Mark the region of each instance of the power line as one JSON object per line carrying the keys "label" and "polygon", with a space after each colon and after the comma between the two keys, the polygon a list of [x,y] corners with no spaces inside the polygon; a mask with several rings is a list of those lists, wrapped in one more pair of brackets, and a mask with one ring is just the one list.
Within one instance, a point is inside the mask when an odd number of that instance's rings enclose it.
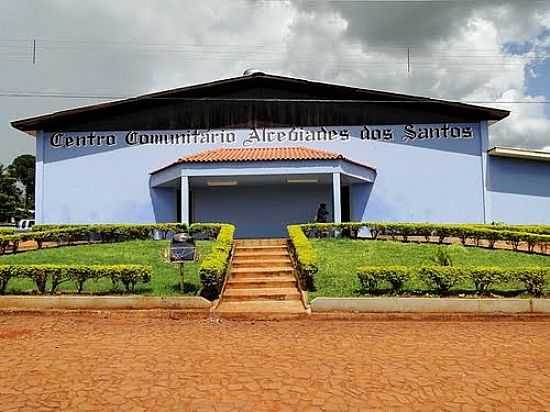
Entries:
{"label": "power line", "polygon": [[0,92],[0,97],[18,97],[25,98],[30,97],[76,99],[117,100],[137,99],[142,100],[180,101],[199,102],[203,101],[226,102],[293,102],[316,103],[374,103],[378,104],[387,103],[408,103],[416,104],[420,103],[433,104],[447,103],[447,101],[470,104],[550,104],[550,100],[537,101],[527,100],[457,100],[451,99],[444,101],[446,99],[436,100],[399,100],[367,100],[341,99],[337,100],[327,99],[259,99],[237,98],[194,98],[172,97],[160,97],[150,96],[134,97],[124,96],[102,95],[69,94],[20,92]]}
{"label": "power line", "polygon": [[[252,64],[275,64],[281,59],[276,55],[285,53],[288,46],[260,43],[237,44],[209,43],[198,45],[194,43],[138,43],[127,41],[111,41],[34,39],[30,40],[16,39],[0,39],[0,63],[14,63],[28,56],[27,47],[32,47],[32,65],[42,62],[53,54],[57,59],[62,54],[71,54],[78,52],[85,54],[107,54],[121,49],[125,52],[147,56],[162,55],[179,55],[191,58],[198,55],[203,60],[232,61],[245,58]],[[403,50],[404,55],[391,61],[371,61],[372,57],[367,57],[363,55],[349,54],[340,58],[340,62],[331,65],[336,68],[354,68],[395,66],[404,68],[410,74],[413,68],[418,69],[461,63],[460,70],[474,71],[485,69],[532,65],[544,62],[550,58],[550,53],[544,53],[539,50],[526,50],[524,54],[493,54],[506,52],[503,48],[479,49],[404,47],[368,47],[371,52]],[[309,62],[315,54],[307,51],[293,60],[297,62]],[[37,59],[37,44],[39,40],[42,51],[40,60]],[[459,54],[454,55],[441,52],[454,52]],[[453,62],[459,58],[461,62]]]}

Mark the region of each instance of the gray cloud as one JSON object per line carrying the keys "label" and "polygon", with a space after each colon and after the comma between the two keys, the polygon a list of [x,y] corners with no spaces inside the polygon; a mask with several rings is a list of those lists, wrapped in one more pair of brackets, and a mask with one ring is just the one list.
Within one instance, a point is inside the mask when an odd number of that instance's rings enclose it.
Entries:
{"label": "gray cloud", "polygon": [[406,47],[439,47],[441,42],[451,37],[464,28],[471,19],[477,16],[481,16],[497,22],[503,41],[526,41],[544,28],[540,16],[550,12],[550,2],[507,0],[424,1],[380,1],[358,2],[349,1],[321,3],[297,0],[296,4],[301,11],[318,13],[331,10],[343,17],[348,23],[346,34],[349,38],[359,40],[365,46],[393,48],[397,46]]}
{"label": "gray cloud", "polygon": [[[512,61],[502,46],[511,41],[522,42],[532,40],[545,29],[550,29],[550,2],[533,2],[504,0],[441,2],[323,2],[302,1],[278,2],[208,0],[200,2],[171,0],[157,1],[135,0],[75,2],[71,0],[20,0],[4,3],[0,21],[0,90],[124,96],[238,75],[251,66],[270,72],[365,87],[392,90],[451,99],[483,99],[505,101],[510,98],[538,101],[539,97],[526,95],[525,69],[530,61],[527,57],[505,66],[497,64]],[[95,102],[82,99],[9,98],[0,96],[0,162],[8,162],[18,153],[31,151],[33,139],[11,129],[9,120]],[[549,146],[550,127],[541,104],[508,106],[514,110],[514,117],[493,130],[495,142],[540,147]],[[38,64],[31,65],[31,39],[38,39]],[[407,74],[406,49],[412,46],[412,72]],[[4,41],[23,38],[23,42]]]}

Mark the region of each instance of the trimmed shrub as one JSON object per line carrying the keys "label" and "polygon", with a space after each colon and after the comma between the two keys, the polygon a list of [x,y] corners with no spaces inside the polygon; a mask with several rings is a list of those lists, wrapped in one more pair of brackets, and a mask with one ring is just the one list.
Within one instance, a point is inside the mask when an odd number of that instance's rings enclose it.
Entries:
{"label": "trimmed shrub", "polygon": [[33,226],[32,231],[37,232],[78,233],[86,240],[93,234],[102,241],[109,242],[120,240],[144,240],[152,238],[154,231],[162,232],[164,239],[169,232],[184,232],[188,230],[187,224],[179,223],[160,223],[158,224],[102,224],[80,225],[61,225],[39,224]]}
{"label": "trimmed shrub", "polygon": [[436,249],[436,254],[432,257],[432,261],[438,265],[443,266],[451,266],[453,265],[452,258],[450,252],[447,247],[443,246],[441,246]]}
{"label": "trimmed shrub", "polygon": [[215,239],[218,235],[222,226],[225,224],[221,223],[193,223],[189,228],[189,232],[192,236],[197,237],[197,235],[209,240]]}
{"label": "trimmed shrub", "polygon": [[287,227],[291,247],[297,261],[298,271],[301,287],[304,290],[315,290],[314,277],[319,269],[319,264],[317,255],[311,243],[299,225],[291,225]]}
{"label": "trimmed shrub", "polygon": [[135,286],[138,282],[147,283],[151,281],[151,268],[149,267],[136,265],[132,266],[128,265],[120,265],[118,266],[111,266],[109,270],[111,279],[114,285],[115,283],[120,282],[124,285],[127,292],[135,292]]}
{"label": "trimmed shrub", "polygon": [[1,236],[0,234],[0,255],[4,255],[6,251],[6,250],[9,246],[10,242],[8,238],[7,240],[7,236]]}
{"label": "trimmed shrub", "polygon": [[28,234],[23,235],[21,234],[13,234],[15,235],[0,236],[0,254],[4,254],[7,248],[11,247],[13,253],[16,253],[19,247],[20,242],[25,241]]}
{"label": "trimmed shrub", "polygon": [[78,294],[82,292],[85,282],[91,279],[96,280],[107,277],[111,278],[114,283],[121,281],[124,285],[127,292],[134,292],[137,282],[148,283],[151,278],[152,268],[148,266],[136,265],[97,265],[93,266],[77,265],[0,265],[0,292],[4,293],[6,289],[8,281],[13,278],[26,278],[32,280],[40,293],[46,293],[47,285],[51,285],[50,290],[51,293],[55,292],[58,286],[62,283],[69,281],[74,281],[77,289]]}
{"label": "trimmed shrub", "polygon": [[370,268],[364,267],[366,268],[359,268],[359,271],[357,275],[361,284],[363,290],[371,294],[373,293],[378,289],[380,282],[384,280],[381,276],[377,268]]}
{"label": "trimmed shrub", "polygon": [[302,225],[305,234],[309,237],[336,236],[351,237],[356,236],[361,229],[367,229],[372,239],[377,239],[379,235],[391,236],[394,241],[400,238],[404,241],[408,241],[411,236],[424,237],[428,242],[432,236],[437,238],[438,243],[443,244],[449,237],[458,237],[464,246],[468,240],[473,240],[475,245],[479,246],[482,240],[486,240],[490,249],[494,248],[497,241],[505,241],[511,245],[516,252],[522,242],[526,242],[529,252],[533,252],[538,245],[544,251],[550,244],[550,226],[528,226],[524,225],[512,226],[508,225],[454,224],[403,223],[359,222],[349,222],[339,224],[331,223]]}
{"label": "trimmed shrub", "polygon": [[486,228],[491,229],[497,231],[515,231],[525,233],[537,234],[542,235],[550,235],[550,225],[510,225],[498,223],[493,223],[485,225],[480,224],[478,225],[472,225],[482,228]]}
{"label": "trimmed shrub", "polygon": [[402,266],[386,267],[373,267],[365,266],[358,269],[357,275],[363,289],[369,293],[374,293],[383,281],[390,283],[394,292],[398,293],[406,281],[414,277],[424,281],[427,285],[431,286],[439,293],[443,295],[448,293],[450,289],[460,281],[470,279],[474,284],[477,293],[484,294],[492,287],[497,284],[515,280],[523,284],[527,292],[531,295],[538,297],[542,295],[550,277],[550,268],[536,267],[509,269],[498,267],[463,267],[441,266],[426,266],[411,268]]}
{"label": "trimmed shrub", "polygon": [[383,282],[388,283],[391,287],[393,293],[397,293],[401,292],[405,283],[411,279],[411,269],[403,266],[366,267],[358,268],[358,277],[361,284],[364,289],[372,293]]}
{"label": "trimmed shrub", "polygon": [[550,269],[546,268],[524,268],[520,269],[513,269],[513,277],[517,280],[523,284],[528,293],[539,298],[542,294],[547,281],[550,274]]}
{"label": "trimmed shrub", "polygon": [[471,229],[478,232],[480,232],[480,237],[484,236],[488,243],[489,248],[493,249],[495,247],[495,243],[500,240],[502,240],[502,233],[496,230],[475,229]]}
{"label": "trimmed shrub", "polygon": [[417,273],[420,278],[429,285],[433,285],[439,294],[447,294],[452,287],[458,282],[463,279],[463,274],[460,269],[450,266],[422,266]]}
{"label": "trimmed shrub", "polygon": [[220,224],[219,231],[215,243],[212,248],[211,253],[201,262],[199,270],[200,278],[203,289],[202,293],[204,297],[212,300],[218,297],[223,286],[226,272],[231,254],[233,243],[233,239],[235,226],[227,224]]}
{"label": "trimmed shrub", "polygon": [[0,235],[11,235],[15,234],[15,229],[11,228],[0,228]]}
{"label": "trimmed shrub", "polygon": [[465,268],[464,270],[467,275],[472,281],[474,285],[476,292],[480,294],[486,294],[491,287],[498,283],[502,282],[506,282],[509,278],[506,270],[502,268],[494,267],[473,267],[471,268]]}
{"label": "trimmed shrub", "polygon": [[4,294],[8,283],[12,276],[11,266],[5,265],[0,265],[0,294]]}
{"label": "trimmed shrub", "polygon": [[[166,238],[168,232],[178,232],[187,231],[188,227],[184,224],[176,223],[168,223],[166,224],[140,224],[132,225],[128,224],[88,225],[34,225],[32,231],[10,235],[4,235],[0,234],[0,255],[5,253],[7,248],[11,247],[14,253],[17,252],[20,242],[25,241],[35,241],[40,250],[45,242],[53,242],[58,245],[67,244],[72,244],[75,242],[90,242],[95,241],[108,243],[112,242],[134,240],[145,240],[153,238],[155,230],[163,233],[163,238]],[[215,237],[221,225],[219,224],[197,224],[192,226],[197,233],[203,231],[207,232],[208,236]]]}

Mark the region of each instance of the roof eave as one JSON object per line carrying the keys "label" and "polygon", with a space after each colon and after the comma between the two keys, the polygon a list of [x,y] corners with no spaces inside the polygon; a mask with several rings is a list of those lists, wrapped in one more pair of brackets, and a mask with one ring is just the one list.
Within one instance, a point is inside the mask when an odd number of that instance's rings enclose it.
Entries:
{"label": "roof eave", "polygon": [[499,157],[521,159],[526,160],[530,160],[550,162],[550,152],[543,151],[539,150],[535,150],[500,146],[495,146],[486,151],[490,156]]}
{"label": "roof eave", "polygon": [[207,164],[230,163],[246,163],[269,162],[280,162],[285,161],[296,162],[319,161],[344,161],[370,170],[377,174],[377,170],[375,167],[351,160],[343,156],[339,156],[338,158],[330,159],[296,159],[292,160],[276,159],[264,160],[266,159],[254,160],[245,160],[205,161],[177,161],[163,167],[150,172],[149,173],[151,176],[178,165],[193,164]]}
{"label": "roof eave", "polygon": [[[220,85],[227,84],[238,81],[246,81],[257,78],[271,79],[327,87],[345,89],[358,92],[366,92],[386,97],[394,96],[397,99],[401,99],[411,102],[422,102],[438,104],[442,104],[449,107],[476,112],[481,116],[485,116],[487,120],[492,120],[499,121],[509,116],[510,111],[479,106],[462,103],[403,94],[369,89],[362,89],[354,87],[274,75],[259,73],[248,76],[241,76],[230,78],[158,92],[150,93],[131,98],[111,101],[56,112],[38,116],[17,120],[11,122],[12,127],[22,131],[35,130],[43,129],[48,122],[59,120],[75,115],[100,110],[109,109],[123,105],[131,104],[158,97],[168,97],[174,94]],[[368,103],[367,99],[364,103]]]}

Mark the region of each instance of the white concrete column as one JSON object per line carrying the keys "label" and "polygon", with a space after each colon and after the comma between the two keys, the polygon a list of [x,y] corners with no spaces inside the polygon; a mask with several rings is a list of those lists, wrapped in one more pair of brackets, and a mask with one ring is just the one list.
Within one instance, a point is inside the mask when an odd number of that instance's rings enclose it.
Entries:
{"label": "white concrete column", "polygon": [[189,176],[181,176],[180,181],[181,179],[181,223],[190,224],[189,207]]}
{"label": "white concrete column", "polygon": [[41,224],[46,223],[44,219],[44,162],[46,143],[46,137],[44,131],[38,131],[35,142],[36,146],[36,156],[35,179],[35,217],[36,223]]}
{"label": "white concrete column", "polygon": [[333,173],[333,180],[332,178],[333,184],[333,219],[334,223],[341,223],[341,178],[340,173]]}
{"label": "white concrete column", "polygon": [[480,121],[481,141],[481,173],[482,181],[483,223],[488,223],[493,220],[491,215],[492,211],[491,204],[491,195],[488,190],[487,174],[488,160],[488,156],[487,152],[489,149],[488,122],[486,121]]}

